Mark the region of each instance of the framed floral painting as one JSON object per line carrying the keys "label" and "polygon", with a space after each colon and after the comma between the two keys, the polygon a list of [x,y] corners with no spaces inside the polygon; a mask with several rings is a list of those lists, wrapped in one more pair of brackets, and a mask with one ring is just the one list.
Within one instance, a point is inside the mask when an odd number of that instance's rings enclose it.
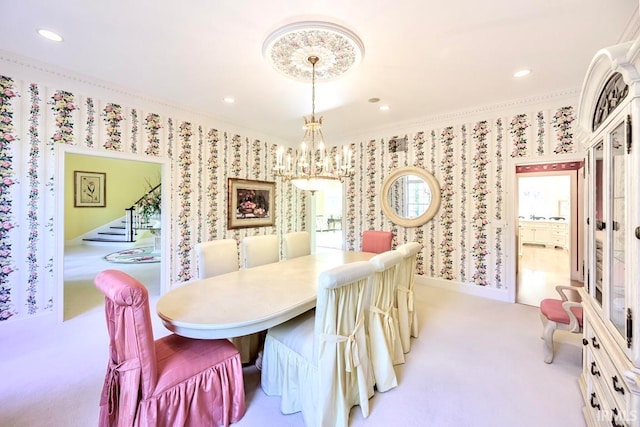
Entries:
{"label": "framed floral painting", "polygon": [[106,207],[106,173],[79,171],[74,171],[74,207]]}
{"label": "framed floral painting", "polygon": [[274,207],[275,197],[275,182],[228,178],[228,220],[227,229],[273,226],[275,223],[275,211]]}

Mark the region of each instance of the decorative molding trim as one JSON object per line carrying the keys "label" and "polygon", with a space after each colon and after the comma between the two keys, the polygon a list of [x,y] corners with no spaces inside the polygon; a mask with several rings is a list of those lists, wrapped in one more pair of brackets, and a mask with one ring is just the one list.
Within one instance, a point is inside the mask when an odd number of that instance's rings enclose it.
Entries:
{"label": "decorative molding trim", "polygon": [[523,106],[530,108],[538,104],[549,103],[553,101],[566,103],[566,99],[575,98],[577,104],[580,91],[580,88],[571,88],[552,92],[515,99],[498,103],[487,104],[471,107],[467,109],[454,111],[435,115],[427,116],[393,124],[370,129],[366,134],[361,133],[347,134],[344,138],[349,140],[358,139],[369,140],[372,134],[378,137],[382,134],[397,134],[398,128],[407,133],[409,129],[423,129],[426,127],[437,127],[436,125],[440,123],[448,125],[454,125],[460,122],[469,121],[480,116],[486,117],[491,114],[494,117],[508,111],[514,111]]}
{"label": "decorative molding trim", "polygon": [[[175,112],[179,112],[187,116],[195,116],[204,121],[215,121],[215,125],[210,126],[220,129],[224,127],[228,132],[245,134],[254,139],[264,140],[276,144],[290,144],[291,142],[264,133],[256,129],[246,128],[210,114],[145,94],[121,87],[114,83],[108,82],[82,75],[73,71],[31,58],[22,56],[0,49],[0,64],[4,63],[23,68],[37,74],[70,81],[86,87],[85,92],[90,88],[96,88],[108,93],[116,94],[122,97],[127,97],[131,102],[121,104],[150,103],[171,111],[156,111],[160,113],[176,116]],[[37,83],[52,87],[61,85],[50,81],[38,81]],[[109,97],[94,93],[89,94],[94,99],[107,99]],[[73,88],[75,93],[82,93],[83,89]],[[137,104],[138,109],[145,106]],[[6,70],[5,74],[12,74]],[[35,79],[37,77],[29,77]]]}

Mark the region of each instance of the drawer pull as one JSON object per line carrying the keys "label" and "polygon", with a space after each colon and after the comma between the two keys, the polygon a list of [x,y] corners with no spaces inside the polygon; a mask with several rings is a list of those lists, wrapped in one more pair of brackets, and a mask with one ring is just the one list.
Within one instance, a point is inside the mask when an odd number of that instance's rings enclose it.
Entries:
{"label": "drawer pull", "polygon": [[615,391],[621,393],[623,396],[624,394],[624,388],[617,385],[618,383],[618,377],[613,375],[612,380],[613,387]]}
{"label": "drawer pull", "polygon": [[593,337],[592,338],[592,346],[597,349],[601,348],[600,347],[599,343],[597,341],[595,336]]}
{"label": "drawer pull", "polygon": [[599,370],[596,369],[596,363],[594,362],[591,363],[591,368],[590,370],[592,375],[595,376],[599,376],[601,375]]}
{"label": "drawer pull", "polygon": [[612,427],[624,427],[624,425],[620,424],[617,423],[615,418],[618,414],[618,412],[617,408],[613,408],[612,411],[612,416],[611,421]]}
{"label": "drawer pull", "polygon": [[599,410],[601,409],[600,405],[597,403],[595,403],[596,395],[595,393],[591,393],[590,402],[591,407]]}

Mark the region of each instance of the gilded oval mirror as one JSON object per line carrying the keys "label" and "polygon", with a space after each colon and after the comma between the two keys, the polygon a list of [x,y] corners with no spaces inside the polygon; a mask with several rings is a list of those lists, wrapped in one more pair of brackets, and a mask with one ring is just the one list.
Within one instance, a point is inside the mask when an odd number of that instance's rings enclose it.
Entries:
{"label": "gilded oval mirror", "polygon": [[395,224],[405,227],[416,227],[424,224],[434,217],[440,207],[440,187],[435,177],[425,170],[417,167],[403,167],[397,169],[386,178],[381,189],[380,200],[384,214]]}

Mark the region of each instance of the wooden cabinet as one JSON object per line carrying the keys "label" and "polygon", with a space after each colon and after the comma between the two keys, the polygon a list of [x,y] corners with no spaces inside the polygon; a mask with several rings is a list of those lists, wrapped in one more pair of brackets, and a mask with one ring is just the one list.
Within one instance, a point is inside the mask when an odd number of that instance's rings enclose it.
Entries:
{"label": "wooden cabinet", "polygon": [[547,247],[559,247],[564,249],[568,249],[569,224],[564,221],[528,220],[519,220],[519,240],[520,244],[532,244],[543,245]]}
{"label": "wooden cabinet", "polygon": [[579,382],[584,401],[583,411],[588,426],[640,426],[640,329],[638,325],[638,310],[640,306],[639,266],[640,261],[640,145],[640,44],[640,40],[599,51],[589,68],[582,91],[578,121],[579,129],[587,156],[585,163],[586,222],[585,227],[585,287],[580,291],[583,301],[584,318],[583,325],[583,370]]}

